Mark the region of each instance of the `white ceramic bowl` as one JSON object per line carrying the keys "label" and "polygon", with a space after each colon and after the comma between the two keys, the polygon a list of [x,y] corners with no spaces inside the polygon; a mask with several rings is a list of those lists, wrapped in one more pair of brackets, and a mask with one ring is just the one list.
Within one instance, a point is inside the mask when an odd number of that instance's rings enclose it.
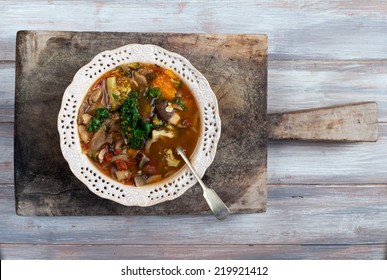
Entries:
{"label": "white ceramic bowl", "polygon": [[94,193],[101,197],[106,198],[127,206],[149,206],[179,197],[189,188],[193,186],[197,181],[186,166],[176,173],[163,181],[139,187],[124,185],[103,174],[90,161],[86,155],[82,153],[78,131],[77,116],[79,108],[91,85],[103,74],[121,64],[137,62],[156,64],[162,67],[171,69],[190,87],[198,103],[201,119],[201,130],[196,148],[190,160],[201,178],[214,159],[221,130],[221,123],[218,110],[217,99],[208,82],[202,74],[192,66],[190,62],[179,54],[173,53],[154,45],[130,44],[117,49],[103,52],[94,57],[91,62],[81,68],[75,75],[72,82],[65,90],[60,111],[58,117],[58,128],[62,153],[67,161],[72,172],[81,181]]}

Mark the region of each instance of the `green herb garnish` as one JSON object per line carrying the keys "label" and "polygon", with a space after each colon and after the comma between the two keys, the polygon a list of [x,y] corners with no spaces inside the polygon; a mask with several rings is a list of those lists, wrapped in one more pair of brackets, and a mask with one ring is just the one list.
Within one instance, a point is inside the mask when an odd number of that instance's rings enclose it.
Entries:
{"label": "green herb garnish", "polygon": [[159,98],[159,99],[163,97],[163,96],[161,92],[161,88],[148,88],[148,96],[151,98]]}
{"label": "green herb garnish", "polygon": [[124,134],[131,147],[135,149],[139,148],[145,139],[147,139],[153,127],[153,123],[143,121],[139,113],[138,96],[138,92],[132,91],[128,99],[125,101],[120,110],[121,120],[121,126]]}
{"label": "green herb garnish", "polygon": [[94,132],[98,130],[102,125],[105,120],[109,118],[109,114],[106,108],[98,108],[95,110],[96,114],[91,120],[89,126],[87,127],[87,131],[92,132]]}
{"label": "green herb garnish", "polygon": [[188,110],[188,108],[185,104],[183,100],[178,97],[175,97],[174,100],[174,102],[178,105],[184,110]]}

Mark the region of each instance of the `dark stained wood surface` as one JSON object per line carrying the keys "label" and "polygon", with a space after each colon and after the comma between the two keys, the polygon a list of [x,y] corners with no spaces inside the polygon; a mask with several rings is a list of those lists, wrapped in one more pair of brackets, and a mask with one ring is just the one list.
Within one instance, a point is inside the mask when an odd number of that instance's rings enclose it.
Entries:
{"label": "dark stained wood surface", "polygon": [[150,207],[128,207],[100,198],[92,193],[79,181],[72,174],[60,151],[56,122],[63,94],[78,69],[87,63],[96,55],[104,50],[113,49],[130,43],[155,44],[185,56],[208,80],[217,96],[222,124],[222,131],[215,160],[204,176],[204,182],[213,188],[229,207],[232,213],[249,213],[266,211],[266,147],[267,37],[263,35],[219,35],[156,33],[110,33],[76,32],[22,31],[17,35],[15,117],[15,184],[16,208],[19,215],[146,215],[196,214],[208,213],[209,209],[202,195],[200,188],[194,187],[177,199]]}

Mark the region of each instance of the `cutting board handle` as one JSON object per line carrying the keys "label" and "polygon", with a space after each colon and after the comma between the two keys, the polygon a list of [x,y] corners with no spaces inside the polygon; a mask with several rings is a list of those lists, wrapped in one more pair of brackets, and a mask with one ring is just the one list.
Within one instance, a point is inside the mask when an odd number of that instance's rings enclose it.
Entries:
{"label": "cutting board handle", "polygon": [[277,140],[282,139],[318,141],[331,141],[354,142],[373,142],[377,141],[378,135],[378,122],[377,103],[373,102],[364,102],[360,103],[319,108],[284,113],[272,114],[268,114],[268,138]]}

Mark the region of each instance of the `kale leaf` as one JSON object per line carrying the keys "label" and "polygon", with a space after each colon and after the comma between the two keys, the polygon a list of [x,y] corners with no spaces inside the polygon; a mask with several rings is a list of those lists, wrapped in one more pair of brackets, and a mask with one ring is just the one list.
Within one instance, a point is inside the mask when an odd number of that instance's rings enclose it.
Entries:
{"label": "kale leaf", "polygon": [[139,113],[138,97],[138,92],[132,91],[128,99],[125,101],[120,110],[121,120],[121,126],[124,134],[131,147],[135,149],[139,148],[145,139],[147,139],[153,127],[153,123],[143,121]]}
{"label": "kale leaf", "polygon": [[109,114],[106,108],[98,108],[95,110],[96,114],[91,120],[90,123],[87,128],[87,131],[92,132],[96,132],[102,125],[105,120],[109,118]]}

